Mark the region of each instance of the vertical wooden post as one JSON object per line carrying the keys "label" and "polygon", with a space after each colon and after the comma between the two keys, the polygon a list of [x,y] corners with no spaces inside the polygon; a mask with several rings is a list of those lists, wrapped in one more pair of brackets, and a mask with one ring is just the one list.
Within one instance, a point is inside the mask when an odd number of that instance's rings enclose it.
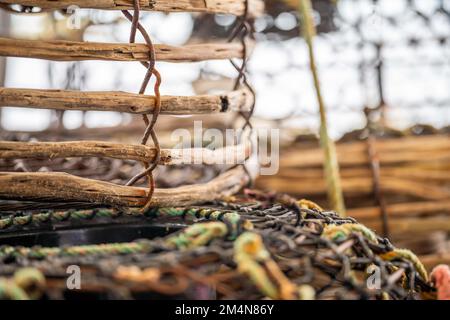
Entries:
{"label": "vertical wooden post", "polygon": [[316,31],[311,13],[312,9],[311,0],[299,0],[299,11],[302,22],[301,24],[305,40],[308,46],[310,62],[310,67],[314,82],[319,107],[320,121],[320,140],[322,148],[325,154],[324,168],[327,182],[327,189],[329,202],[333,209],[342,216],[346,216],[344,202],[340,179],[339,173],[339,169],[334,142],[329,138],[327,125],[326,110],[321,91],[314,53],[313,41]]}

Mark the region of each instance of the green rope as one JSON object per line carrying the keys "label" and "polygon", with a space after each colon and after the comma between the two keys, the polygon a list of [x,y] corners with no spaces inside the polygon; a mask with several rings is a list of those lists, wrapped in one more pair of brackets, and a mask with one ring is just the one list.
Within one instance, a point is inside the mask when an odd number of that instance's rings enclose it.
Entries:
{"label": "green rope", "polygon": [[178,249],[188,249],[203,246],[207,244],[211,241],[216,238],[221,238],[225,237],[228,232],[227,226],[224,222],[217,222],[197,223],[188,227],[175,235],[169,236],[165,242],[170,246],[174,247]]}
{"label": "green rope", "polygon": [[155,218],[172,217],[198,219],[203,219],[211,221],[221,221],[227,224],[229,228],[230,238],[235,239],[244,225],[247,230],[253,228],[248,221],[242,219],[239,213],[235,211],[230,211],[218,210],[210,208],[178,208],[170,207],[168,208],[154,208],[143,214],[136,210],[131,210],[125,214],[113,209],[74,210],[62,211],[49,211],[20,216],[7,216],[0,219],[0,230],[5,230],[12,227],[17,227],[26,226],[32,223],[48,223],[52,221],[60,222],[70,220],[91,220],[97,218],[107,218],[114,219],[121,215],[137,217],[151,217]]}
{"label": "green rope", "polygon": [[46,281],[45,277],[42,272],[35,268],[22,268],[17,270],[11,278],[0,278],[0,300],[21,300],[40,299],[44,293],[46,285]]}
{"label": "green rope", "polygon": [[44,259],[50,257],[84,256],[93,255],[121,255],[137,253],[150,253],[153,249],[152,242],[147,240],[140,240],[140,241],[124,243],[116,243],[93,245],[72,246],[60,248],[58,247],[45,247],[35,246],[30,248],[18,246],[15,247],[11,246],[4,246],[0,247],[0,259],[7,256],[18,257],[23,257],[33,259]]}
{"label": "green rope", "polygon": [[0,279],[0,300],[29,300],[29,298],[23,289],[21,288],[13,282],[9,281],[5,279]]}
{"label": "green rope", "polygon": [[[234,240],[244,230],[251,230],[253,226],[250,222],[244,219],[235,211],[227,211],[208,208],[155,208],[143,215],[139,213],[138,216],[159,217],[189,217],[193,219],[205,219],[217,223],[199,223],[188,227],[179,233],[168,236],[166,243],[179,249],[188,248],[204,245],[214,238],[227,236],[229,240]],[[146,253],[152,250],[151,241],[140,241],[138,242],[75,246],[63,248],[44,247],[36,246],[31,248],[6,246],[0,247],[0,257],[10,256],[19,257],[25,257],[33,259],[42,259],[55,256],[75,256],[121,254]],[[35,222],[47,222],[51,220],[62,221],[70,219],[81,220],[92,219],[96,217],[117,217],[118,211],[111,209],[102,209],[100,210],[76,210],[36,213],[24,216],[10,216],[0,220],[0,229],[5,229],[12,226],[23,226]],[[127,214],[135,215],[131,212]]]}

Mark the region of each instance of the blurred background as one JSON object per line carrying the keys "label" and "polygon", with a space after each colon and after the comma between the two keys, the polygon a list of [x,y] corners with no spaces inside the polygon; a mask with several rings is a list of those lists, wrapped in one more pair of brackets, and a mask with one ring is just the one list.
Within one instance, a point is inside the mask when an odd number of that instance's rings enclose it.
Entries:
{"label": "blurred background", "polygon": [[[450,117],[450,15],[450,1],[442,0],[342,0],[338,1],[314,0],[315,22],[320,33],[315,42],[318,64],[326,105],[328,109],[331,135],[337,139],[345,133],[365,126],[364,108],[382,107],[382,115],[385,124],[402,130],[419,123],[441,128],[449,125]],[[299,23],[297,1],[265,0],[267,13],[255,21],[256,37],[258,41],[249,64],[251,81],[257,92],[257,106],[255,116],[262,119],[282,119],[282,125],[316,132],[318,127],[317,106],[308,64],[305,41],[299,37]],[[5,87],[136,91],[145,72],[137,63],[122,63],[94,61],[72,63],[16,58],[8,58],[6,62]],[[61,39],[81,41],[127,42],[130,24],[116,12],[89,10],[79,10],[81,30],[67,30],[67,17],[58,12],[30,15],[10,15],[1,12],[1,32],[9,37],[36,39]],[[178,13],[144,13],[142,23],[149,31],[155,43],[178,45],[196,42],[225,39],[236,20],[233,16]],[[191,95],[208,89],[214,80],[218,86],[227,86],[227,80],[235,78],[236,72],[227,60],[185,64],[157,63],[163,77],[162,94]],[[62,125],[67,128],[110,126],[130,121],[124,114],[87,112],[83,117],[81,112],[71,111],[64,114],[60,124],[51,111],[3,108],[1,122],[3,128],[9,130],[42,130],[52,126]]]}
{"label": "blurred background", "polygon": [[[450,192],[450,0],[313,0],[314,16],[318,33],[314,43],[323,94],[328,113],[328,124],[331,137],[337,141],[343,188],[349,214],[378,231],[388,233],[397,242],[415,250],[425,257],[425,263],[431,265],[449,258]],[[297,0],[266,0],[266,14],[254,21],[256,44],[248,64],[249,78],[256,91],[257,98],[254,122],[256,127],[281,128],[281,158],[279,175],[259,178],[256,182],[258,188],[286,192],[298,197],[311,199],[326,207],[326,191],[317,139],[319,124],[318,107],[309,65],[306,43],[301,36]],[[137,63],[127,62],[122,63],[98,61],[62,62],[16,58],[0,59],[0,86],[20,88],[138,91],[145,69]],[[8,140],[66,140],[94,138],[136,142],[144,128],[141,120],[130,115],[111,112],[52,111],[5,107],[1,109],[1,135]],[[25,39],[50,39],[127,43],[130,25],[117,11],[81,10],[77,13],[81,29],[67,29],[67,22],[72,16],[61,12],[26,14],[11,14],[0,10],[0,33],[5,37]],[[226,40],[236,21],[233,16],[178,13],[142,13],[141,22],[149,32],[154,42],[175,45]],[[163,78],[161,93],[165,95],[196,95],[232,89],[237,72],[227,60],[178,64],[158,62],[157,66]],[[42,163],[18,162],[12,163],[14,170],[58,170],[120,183],[140,169],[140,165],[95,159],[97,168],[94,173],[86,169],[92,165],[65,161],[55,168]],[[159,168],[158,185],[164,187],[207,181],[222,169],[182,167],[174,169]],[[164,142],[164,133],[181,126],[189,127],[197,117],[160,116],[158,130]],[[366,139],[369,133],[379,139],[380,177],[374,177]],[[226,128],[235,121],[233,115],[219,115],[205,119],[210,127]],[[380,197],[376,197],[375,178],[380,181],[385,210],[380,209]],[[387,224],[380,215],[384,212],[390,217]],[[3,161],[2,166],[12,165]]]}

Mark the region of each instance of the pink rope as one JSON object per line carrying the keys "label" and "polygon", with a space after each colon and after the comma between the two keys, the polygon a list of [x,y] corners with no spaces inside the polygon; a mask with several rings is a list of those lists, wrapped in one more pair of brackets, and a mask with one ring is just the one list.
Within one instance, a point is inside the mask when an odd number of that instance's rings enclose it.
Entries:
{"label": "pink rope", "polygon": [[434,283],[437,290],[437,296],[438,300],[450,300],[450,267],[447,265],[442,265],[444,264],[440,265],[439,265],[434,268],[431,274],[431,278]]}

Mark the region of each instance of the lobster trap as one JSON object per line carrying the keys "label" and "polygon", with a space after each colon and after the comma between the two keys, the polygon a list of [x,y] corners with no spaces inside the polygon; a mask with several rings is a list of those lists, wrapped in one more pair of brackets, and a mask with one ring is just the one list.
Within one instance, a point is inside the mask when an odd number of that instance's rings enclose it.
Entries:
{"label": "lobster trap", "polygon": [[[263,17],[264,3],[258,0],[210,1],[94,1],[0,0],[3,9],[24,15],[58,10],[64,15],[71,6],[94,9],[120,10],[131,26],[128,43],[118,43],[0,38],[0,56],[42,59],[56,61],[112,61],[123,63],[138,62],[145,68],[145,75],[137,94],[118,91],[84,91],[70,85],[64,90],[0,88],[0,105],[66,111],[113,111],[135,115],[131,125],[100,129],[63,130],[56,128],[34,133],[1,131],[0,154],[0,274],[0,298],[11,299],[272,299],[435,299],[438,292],[427,267],[412,251],[400,248],[351,217],[344,217],[313,202],[294,198],[283,193],[260,191],[250,188],[257,175],[256,163],[247,160],[255,156],[257,147],[251,122],[257,98],[248,72],[249,57],[256,42],[254,20]],[[144,11],[200,13],[200,17],[217,14],[234,17],[234,21],[216,42],[210,44],[208,34],[201,33],[191,42],[183,46],[154,44],[141,19]],[[163,149],[159,133],[169,131],[192,119],[174,118],[161,124],[160,115],[197,115],[212,125],[215,115],[234,114],[232,124],[242,123],[241,133],[235,140],[235,144],[212,150],[204,147]],[[238,75],[221,90],[209,84],[214,75],[203,69],[197,82],[194,96],[170,96],[159,93],[165,74],[158,71],[158,62],[198,62],[207,60],[229,60]],[[312,160],[322,162],[315,150],[308,150],[309,157],[292,155],[294,167]],[[68,268],[77,267],[82,278],[70,288],[66,281]],[[287,175],[307,182],[306,177],[283,172],[292,154],[283,157],[281,179]],[[309,187],[297,194],[314,198],[310,192],[317,183],[309,181]],[[218,166],[207,165],[215,160],[234,159],[234,163]],[[261,177],[262,189],[277,181]],[[222,120],[212,126],[225,131],[228,127]],[[278,13],[280,6],[269,0],[269,9]],[[335,26],[323,24],[321,31],[330,32]],[[354,215],[364,218],[365,211],[355,210]],[[153,85],[153,95],[145,94],[149,85]],[[320,174],[312,168],[306,168],[309,175]],[[374,283],[369,282],[374,271],[378,278]],[[144,126],[137,124],[137,116],[142,117]],[[322,11],[330,12],[333,7],[323,7]],[[145,43],[136,42],[138,33]],[[445,149],[446,140],[437,143]],[[272,189],[284,189],[279,184]]]}

